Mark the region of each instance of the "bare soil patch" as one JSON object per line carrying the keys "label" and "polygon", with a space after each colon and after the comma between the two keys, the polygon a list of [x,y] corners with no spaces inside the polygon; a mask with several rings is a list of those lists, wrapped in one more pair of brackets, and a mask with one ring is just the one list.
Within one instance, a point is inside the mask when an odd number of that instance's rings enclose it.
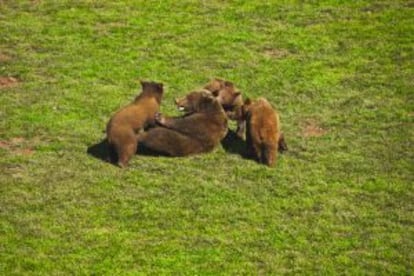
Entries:
{"label": "bare soil patch", "polygon": [[8,62],[12,60],[13,59],[9,56],[3,53],[0,53],[0,62]]}
{"label": "bare soil patch", "polygon": [[290,53],[289,51],[285,49],[267,48],[262,52],[269,57],[278,59],[283,58],[289,55]]}
{"label": "bare soil patch", "polygon": [[312,119],[309,119],[305,121],[302,127],[302,136],[306,138],[311,137],[319,137],[324,135],[329,131],[327,130],[322,128],[316,120]]}
{"label": "bare soil patch", "polygon": [[8,151],[14,154],[22,155],[26,155],[26,156],[34,154],[34,150],[28,145],[27,140],[21,137],[15,137],[7,141],[1,141],[0,139],[0,149],[3,149]]}
{"label": "bare soil patch", "polygon": [[0,76],[0,88],[4,88],[16,86],[19,82],[18,79],[14,78],[15,77],[10,77]]}

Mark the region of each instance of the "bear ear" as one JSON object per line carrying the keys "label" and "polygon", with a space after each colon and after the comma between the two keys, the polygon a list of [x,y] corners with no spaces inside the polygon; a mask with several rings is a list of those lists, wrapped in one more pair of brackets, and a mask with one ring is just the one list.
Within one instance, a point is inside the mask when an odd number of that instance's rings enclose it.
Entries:
{"label": "bear ear", "polygon": [[163,90],[163,83],[156,83],[157,88],[161,90]]}
{"label": "bear ear", "polygon": [[244,105],[246,105],[247,106],[252,104],[252,102],[250,98],[248,98],[244,101]]}
{"label": "bear ear", "polygon": [[141,79],[139,80],[142,87],[146,86],[147,82]]}
{"label": "bear ear", "polygon": [[241,92],[235,92],[233,95],[234,99],[235,99],[240,96],[241,96]]}
{"label": "bear ear", "polygon": [[216,101],[216,100],[213,96],[209,95],[202,95],[199,103],[198,106],[199,111],[208,110],[212,107],[214,106],[214,101]]}
{"label": "bear ear", "polygon": [[232,82],[228,81],[224,81],[224,85],[227,87],[233,87],[234,85]]}

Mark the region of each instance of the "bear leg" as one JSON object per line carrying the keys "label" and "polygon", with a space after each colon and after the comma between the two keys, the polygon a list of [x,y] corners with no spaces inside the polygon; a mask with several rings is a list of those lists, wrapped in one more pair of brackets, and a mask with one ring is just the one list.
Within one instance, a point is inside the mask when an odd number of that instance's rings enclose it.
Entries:
{"label": "bear leg", "polygon": [[262,163],[268,165],[269,167],[273,167],[276,163],[277,153],[277,144],[273,145],[274,144],[264,144],[263,146],[262,159]]}
{"label": "bear leg", "polygon": [[262,151],[263,153],[261,144],[254,142],[252,145],[252,152],[254,157],[256,161],[262,163],[263,158]]}
{"label": "bear leg", "polygon": [[127,166],[131,158],[135,153],[137,149],[137,143],[134,141],[130,141],[128,142],[123,144],[122,146],[118,147],[118,151],[117,149],[118,155],[118,163],[117,163],[119,167],[123,168]]}
{"label": "bear leg", "polygon": [[246,122],[243,120],[238,120],[237,122],[237,126],[236,135],[242,139],[244,139],[245,135],[246,127]]}
{"label": "bear leg", "polygon": [[279,137],[278,144],[278,151],[282,153],[283,152],[288,150],[288,147],[285,140],[284,135],[282,132]]}

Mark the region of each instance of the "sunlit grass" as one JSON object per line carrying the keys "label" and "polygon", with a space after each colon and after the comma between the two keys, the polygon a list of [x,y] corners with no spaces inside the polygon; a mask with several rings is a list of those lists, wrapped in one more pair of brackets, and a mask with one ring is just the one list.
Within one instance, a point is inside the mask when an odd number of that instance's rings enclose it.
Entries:
{"label": "sunlit grass", "polygon": [[[1,1],[0,6],[0,77],[13,77],[17,82],[0,86],[0,273],[6,275],[37,274],[150,274],[173,273],[202,274],[277,274],[286,273],[411,274],[414,260],[413,128],[413,51],[414,15],[412,3],[405,1],[378,1],[299,3],[273,1],[262,3],[233,1]],[[87,149],[103,140],[105,126],[113,112],[133,99],[138,92],[140,78],[164,82],[166,91],[161,109],[164,114],[177,114],[172,99],[201,86],[215,76],[232,80],[248,98],[264,96],[280,111],[283,129],[290,150],[279,157],[277,167],[270,169],[243,158],[233,148],[219,147],[212,153],[184,158],[172,158],[136,155],[127,170],[122,170],[88,154]]]}

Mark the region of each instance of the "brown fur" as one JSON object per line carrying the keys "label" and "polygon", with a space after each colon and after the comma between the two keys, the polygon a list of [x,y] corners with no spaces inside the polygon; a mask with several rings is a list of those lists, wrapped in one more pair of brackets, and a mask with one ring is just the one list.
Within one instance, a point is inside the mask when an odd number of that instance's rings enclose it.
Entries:
{"label": "brown fur", "polygon": [[203,88],[208,90],[216,97],[218,101],[223,107],[229,119],[237,121],[237,128],[236,133],[240,138],[244,138],[245,128],[245,122],[242,118],[242,113],[243,99],[241,93],[235,86],[232,82],[217,78],[214,78]]}
{"label": "brown fur", "polygon": [[287,147],[284,141],[284,137],[280,129],[281,128],[279,114],[274,110],[269,102],[264,98],[259,98],[255,101],[251,101],[247,99],[243,107],[243,116],[246,120],[247,125],[246,140],[248,153],[252,156],[257,159],[258,162],[265,164],[269,166],[274,166],[276,162],[277,154],[279,147],[287,148]]}
{"label": "brown fur", "polygon": [[177,107],[186,112],[185,115],[178,117],[165,117],[160,114],[156,117],[159,126],[150,129],[146,132],[139,135],[139,142],[149,149],[171,156],[184,156],[211,151],[217,146],[227,133],[228,128],[226,115],[223,109],[216,99],[207,91],[195,91],[176,101]]}
{"label": "brown fur", "polygon": [[121,167],[126,167],[130,159],[137,152],[137,134],[144,130],[149,125],[155,123],[155,115],[159,110],[160,105],[163,93],[163,84],[154,82],[142,82],[142,92],[137,96],[133,102],[117,111],[110,120],[107,125],[106,134],[107,132],[107,138],[112,150],[116,152],[118,159],[117,164]]}

